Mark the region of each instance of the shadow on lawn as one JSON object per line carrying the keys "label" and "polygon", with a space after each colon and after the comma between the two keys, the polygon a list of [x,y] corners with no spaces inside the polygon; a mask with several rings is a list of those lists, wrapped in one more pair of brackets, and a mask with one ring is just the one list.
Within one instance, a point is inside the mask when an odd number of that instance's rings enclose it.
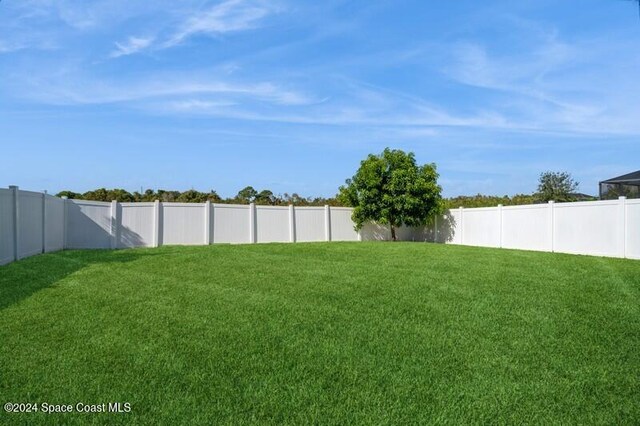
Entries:
{"label": "shadow on lawn", "polygon": [[99,250],[65,251],[35,256],[0,267],[0,310],[4,309],[27,298],[37,292],[54,284],[68,276],[91,265],[127,263],[149,256],[155,256],[161,254],[145,250],[133,250]]}

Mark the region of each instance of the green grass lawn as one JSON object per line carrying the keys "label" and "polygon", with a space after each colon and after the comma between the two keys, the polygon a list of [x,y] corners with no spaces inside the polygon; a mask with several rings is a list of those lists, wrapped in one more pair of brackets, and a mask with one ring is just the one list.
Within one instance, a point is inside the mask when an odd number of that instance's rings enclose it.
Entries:
{"label": "green grass lawn", "polygon": [[402,424],[406,423],[453,424],[489,423],[640,424],[640,261],[414,243],[319,243],[160,248],[113,251],[69,251],[39,256],[0,267],[0,403],[12,402],[60,404],[130,402],[130,414],[8,414],[0,410],[0,424],[87,424],[205,424],[238,423]]}

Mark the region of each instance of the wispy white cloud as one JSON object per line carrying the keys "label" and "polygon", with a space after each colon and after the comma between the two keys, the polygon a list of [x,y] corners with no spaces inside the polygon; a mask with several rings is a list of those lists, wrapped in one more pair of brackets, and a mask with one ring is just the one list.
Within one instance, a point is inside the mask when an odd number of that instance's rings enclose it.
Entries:
{"label": "wispy white cloud", "polygon": [[[226,58],[226,69],[214,74],[196,70],[166,77],[153,72],[145,78],[113,74],[109,81],[101,80],[79,65],[77,72],[57,77],[31,78],[27,87],[16,84],[17,97],[29,97],[42,103],[75,105],[116,103],[168,114],[195,114],[251,120],[300,124],[404,126],[407,133],[428,136],[435,127],[461,127],[548,133],[640,135],[639,107],[620,93],[640,92],[640,84],[614,78],[607,82],[603,78],[617,73],[606,53],[593,46],[610,46],[616,42],[564,40],[557,29],[513,18],[507,29],[519,43],[518,49],[503,45],[493,46],[480,38],[451,44],[432,40],[422,46],[410,45],[405,49],[383,50],[343,56],[339,60],[323,61],[315,69],[301,68],[294,62],[287,62],[274,72],[271,68],[272,58],[292,53],[285,50],[258,49],[263,56],[255,58]],[[132,36],[116,43],[110,56],[114,58],[179,45],[198,35],[213,36],[254,29],[264,25],[267,18],[283,9],[261,0],[226,0],[202,7],[203,2],[163,3],[170,18],[161,20],[158,28],[145,28],[133,33],[155,36]],[[350,83],[344,75],[360,75],[359,70],[382,70],[392,64],[417,72],[429,69],[434,75],[439,67],[464,96],[429,98],[431,89],[413,91],[399,80],[391,78],[374,85],[361,82]],[[125,0],[99,1],[92,6],[79,5],[68,16],[77,16],[79,23],[101,15],[99,11],[108,10],[107,16],[118,16],[120,21],[150,10],[127,11]],[[594,77],[576,78],[576,63],[594,70],[603,69]],[[267,76],[259,75],[266,67],[272,73]],[[37,0],[52,7],[55,1]],[[70,0],[64,0],[59,3],[70,8]],[[313,45],[315,39],[311,36],[305,43]],[[9,48],[0,43],[0,52]]]}
{"label": "wispy white cloud", "polygon": [[172,14],[184,7],[194,7],[201,2],[194,0],[182,0],[178,2],[167,0],[155,0],[151,2],[124,0],[94,0],[90,1],[76,0],[23,0],[19,2],[6,2],[8,7],[21,19],[31,21],[37,21],[41,23],[52,24],[58,31],[62,31],[66,28],[85,33],[97,30],[112,28],[135,17],[154,14],[159,17],[159,11],[165,14]]}
{"label": "wispy white cloud", "polygon": [[24,45],[20,43],[12,42],[0,40],[0,53],[7,53],[17,51],[25,48],[25,45]]}
{"label": "wispy white cloud", "polygon": [[[570,42],[561,40],[557,30],[547,28],[543,31],[532,23],[518,23],[525,28],[530,45],[515,51],[492,52],[490,47],[476,42],[463,42],[451,46],[449,64],[444,67],[444,73],[451,79],[459,83],[486,91],[480,98],[485,102],[484,107],[499,111],[524,127],[545,132],[565,132],[597,134],[640,134],[640,121],[631,118],[640,114],[640,107],[625,94],[640,93],[640,84],[625,77],[625,67],[634,65],[628,63],[619,68],[610,66],[613,58],[609,58],[611,47],[627,43],[620,41],[591,39]],[[587,76],[582,73],[584,69],[592,70]]]}
{"label": "wispy white cloud", "polygon": [[260,21],[275,10],[272,6],[259,1],[243,0],[227,0],[204,11],[197,12],[183,22],[164,44],[165,48],[177,45],[189,38],[198,35],[215,35],[252,29],[257,27]]}
{"label": "wispy white cloud", "polygon": [[[187,16],[180,19],[174,18],[178,23],[172,22],[164,27],[157,30],[160,35],[156,37],[140,37],[132,36],[124,43],[115,43],[117,48],[110,56],[114,58],[134,54],[144,50],[161,50],[179,45],[191,38],[199,35],[216,36],[258,28],[262,20],[279,9],[274,3],[267,3],[261,0],[227,0],[205,9],[198,7],[187,8]],[[175,15],[184,15],[184,11],[176,11]]]}
{"label": "wispy white cloud", "polygon": [[41,51],[52,50],[56,50],[60,48],[53,40],[49,40],[44,37],[35,37],[4,41],[0,40],[0,54],[7,54],[25,51],[28,50],[37,50]]}
{"label": "wispy white cloud", "polygon": [[151,107],[155,103],[170,105],[181,111],[193,111],[215,107],[239,104],[250,105],[262,103],[278,106],[299,106],[315,104],[318,100],[301,91],[294,90],[273,82],[250,82],[237,80],[233,81],[226,79],[227,75],[216,75],[211,72],[194,72],[189,74],[175,73],[150,74],[143,78],[114,81],[92,79],[72,71],[62,71],[57,73],[30,77],[21,87],[21,95],[39,103],[55,105],[79,105],[120,104],[124,105],[145,103]]}
{"label": "wispy white cloud", "polygon": [[228,107],[236,105],[236,102],[230,101],[213,101],[207,100],[205,101],[197,99],[189,99],[187,100],[183,100],[170,102],[171,107],[179,111],[191,111],[195,109],[199,110],[202,109],[218,108],[223,107]]}
{"label": "wispy white cloud", "polygon": [[[383,93],[374,94],[370,92],[368,96],[369,101],[361,102],[354,93],[345,99],[324,99],[303,104],[299,102],[286,104],[286,108],[277,109],[263,108],[258,104],[243,102],[239,103],[232,108],[222,107],[218,105],[199,102],[190,103],[189,108],[170,102],[160,102],[147,106],[156,112],[167,114],[192,114],[261,122],[274,122],[288,124],[296,124],[344,126],[394,127],[397,135],[400,128],[404,128],[405,135],[424,136],[435,134],[434,127],[510,128],[509,124],[504,118],[494,114],[482,112],[468,115],[456,115],[436,107],[425,107],[417,103],[398,102],[398,100]],[[377,101],[372,101],[377,95]]]}
{"label": "wispy white cloud", "polygon": [[115,43],[116,49],[109,55],[113,58],[130,55],[136,53],[145,49],[151,45],[154,41],[154,37],[129,37],[127,41],[122,43],[118,42]]}

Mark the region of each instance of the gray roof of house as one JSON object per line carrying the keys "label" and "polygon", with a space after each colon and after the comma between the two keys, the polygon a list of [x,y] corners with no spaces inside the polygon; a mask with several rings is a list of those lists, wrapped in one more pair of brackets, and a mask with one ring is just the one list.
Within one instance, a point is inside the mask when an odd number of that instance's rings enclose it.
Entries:
{"label": "gray roof of house", "polygon": [[602,181],[601,183],[635,183],[640,184],[640,170],[620,176]]}

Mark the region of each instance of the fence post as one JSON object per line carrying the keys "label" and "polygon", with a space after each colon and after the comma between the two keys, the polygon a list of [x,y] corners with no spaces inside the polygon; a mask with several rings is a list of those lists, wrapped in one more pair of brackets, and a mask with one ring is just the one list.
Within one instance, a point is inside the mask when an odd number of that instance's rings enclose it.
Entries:
{"label": "fence post", "polygon": [[154,228],[153,247],[159,247],[160,243],[160,211],[161,205],[159,200],[154,200]]}
{"label": "fence post", "polygon": [[619,196],[619,218],[621,225],[622,238],[621,239],[622,246],[620,251],[621,253],[621,257],[626,258],[627,248],[627,225],[626,202],[626,196]]}
{"label": "fence post", "polygon": [[19,260],[20,256],[20,233],[19,226],[20,228],[19,209],[19,190],[18,186],[13,185],[8,187],[12,191],[13,207],[12,215],[13,217],[13,256],[14,260]]}
{"label": "fence post", "polygon": [[47,225],[46,218],[46,191],[41,194],[42,196],[42,231],[41,235],[42,241],[42,248],[41,252],[46,254],[46,229]]}
{"label": "fence post", "polygon": [[436,243],[438,242],[438,215],[437,213],[434,217],[434,221],[433,223],[434,227],[433,238],[433,242]]}
{"label": "fence post", "polygon": [[503,246],[503,234],[504,236],[503,227],[503,205],[499,203],[498,207],[499,221],[499,247],[502,248]]}
{"label": "fence post", "polygon": [[249,212],[250,224],[249,229],[250,233],[249,238],[250,243],[256,243],[256,208],[255,203],[250,203],[249,208]]}
{"label": "fence post", "polygon": [[289,214],[289,241],[293,243],[296,242],[295,223],[295,210],[294,206],[290,203],[288,212]]}
{"label": "fence post", "polygon": [[329,205],[325,205],[324,208],[325,236],[325,240],[327,241],[331,241],[331,226],[330,209]]}
{"label": "fence post", "polygon": [[463,217],[464,219],[464,209],[463,207],[459,207],[459,214],[460,218],[459,231],[460,236],[459,240],[459,244],[461,244],[462,245],[464,241],[463,237],[464,227],[464,222]]}
{"label": "fence post", "polygon": [[554,244],[554,220],[555,222],[554,208],[555,202],[552,200],[548,202],[548,216],[549,228],[548,232],[549,238],[549,248],[550,252],[554,252],[555,249]]}
{"label": "fence post", "polygon": [[205,211],[204,216],[205,214],[204,221],[204,245],[211,245],[211,204],[210,200],[206,200],[204,205]]}
{"label": "fence post", "polygon": [[111,205],[111,249],[117,249],[119,244],[119,238],[118,207],[118,203],[116,200],[112,200]]}
{"label": "fence post", "polygon": [[67,225],[68,211],[67,213],[68,197],[66,196],[62,196],[61,198],[63,201],[63,222],[62,226],[63,230],[63,250],[67,249]]}

